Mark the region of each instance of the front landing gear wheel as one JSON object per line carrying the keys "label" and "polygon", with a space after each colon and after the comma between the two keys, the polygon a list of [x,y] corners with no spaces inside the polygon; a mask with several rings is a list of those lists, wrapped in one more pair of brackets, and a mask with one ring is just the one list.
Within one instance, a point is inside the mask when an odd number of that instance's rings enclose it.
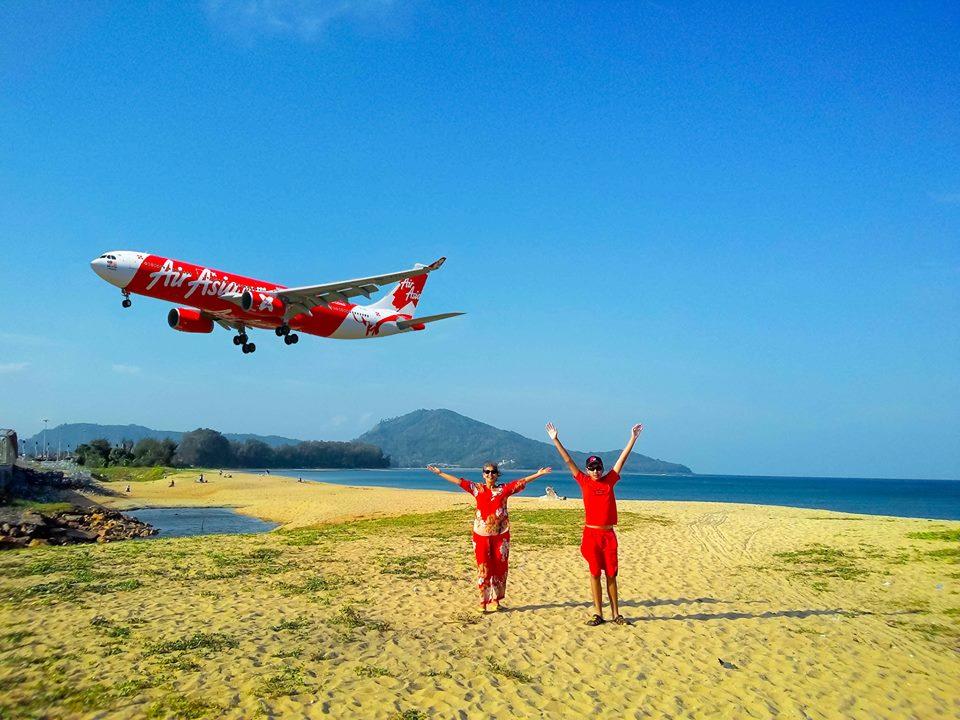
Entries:
{"label": "front landing gear wheel", "polygon": [[131,307],[132,303],[130,299],[126,298],[122,301],[122,307],[127,308]]}

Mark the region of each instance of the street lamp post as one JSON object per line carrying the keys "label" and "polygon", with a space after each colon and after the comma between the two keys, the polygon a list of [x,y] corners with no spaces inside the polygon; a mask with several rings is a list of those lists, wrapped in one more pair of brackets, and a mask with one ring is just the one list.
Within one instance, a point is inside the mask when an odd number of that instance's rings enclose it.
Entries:
{"label": "street lamp post", "polygon": [[46,435],[48,420],[47,418],[43,418],[42,421],[44,423],[43,440],[43,459],[46,460],[47,458],[47,446]]}

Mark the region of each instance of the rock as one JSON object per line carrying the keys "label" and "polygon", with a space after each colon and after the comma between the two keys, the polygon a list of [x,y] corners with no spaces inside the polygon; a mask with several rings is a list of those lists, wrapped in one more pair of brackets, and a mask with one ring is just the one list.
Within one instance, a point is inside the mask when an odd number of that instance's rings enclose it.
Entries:
{"label": "rock", "polygon": [[48,540],[40,538],[33,538],[28,542],[27,546],[29,547],[46,546],[50,544]]}

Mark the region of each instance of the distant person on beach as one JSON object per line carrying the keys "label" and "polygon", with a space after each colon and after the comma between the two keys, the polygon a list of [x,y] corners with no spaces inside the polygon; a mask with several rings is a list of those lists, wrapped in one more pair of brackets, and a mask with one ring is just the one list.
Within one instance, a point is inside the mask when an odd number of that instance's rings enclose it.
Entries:
{"label": "distant person on beach", "polygon": [[498,611],[505,594],[509,561],[510,539],[510,526],[507,508],[507,499],[512,495],[523,491],[528,483],[551,472],[551,468],[540,468],[536,473],[502,485],[497,483],[500,473],[497,464],[490,462],[483,466],[483,483],[475,483],[446,473],[434,466],[427,466],[428,470],[459,487],[474,496],[476,505],[472,536],[477,566],[477,585],[480,595],[480,610],[488,613],[488,605],[492,604],[492,611]]}
{"label": "distant person on beach", "polygon": [[172,487],[171,488],[175,486],[175,482],[172,478],[169,483],[168,487]]}
{"label": "distant person on beach", "polygon": [[614,487],[620,478],[620,473],[643,428],[641,424],[634,425],[630,432],[630,438],[611,471],[604,474],[603,460],[598,456],[592,455],[586,459],[586,474],[578,467],[560,441],[557,430],[552,423],[547,423],[546,431],[582,491],[585,513],[585,521],[581,545],[581,554],[588,563],[595,614],[586,624],[594,626],[604,623],[601,581],[601,574],[605,574],[613,622],[619,625],[629,624],[619,611],[617,578],[618,570],[618,543],[614,528],[617,523],[617,510]]}

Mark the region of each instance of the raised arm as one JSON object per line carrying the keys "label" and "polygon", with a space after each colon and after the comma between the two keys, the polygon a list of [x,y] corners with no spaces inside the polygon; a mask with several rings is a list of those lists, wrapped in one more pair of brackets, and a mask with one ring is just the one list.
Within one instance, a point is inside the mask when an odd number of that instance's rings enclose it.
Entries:
{"label": "raised arm", "polygon": [[631,429],[630,437],[624,449],[612,469],[619,475],[633,448],[643,428],[643,424],[636,424]]}
{"label": "raised arm", "polygon": [[460,484],[460,478],[454,476],[449,474],[442,471],[437,467],[432,465],[428,465],[426,469],[451,483],[458,485]]}
{"label": "raised arm", "polygon": [[523,483],[525,484],[533,481],[552,472],[552,467],[542,467],[535,473],[525,477],[521,478],[515,482]]}
{"label": "raised arm", "polygon": [[573,460],[558,438],[558,432],[552,422],[546,425],[547,434],[550,437],[564,462],[574,477],[581,473],[580,469]]}

